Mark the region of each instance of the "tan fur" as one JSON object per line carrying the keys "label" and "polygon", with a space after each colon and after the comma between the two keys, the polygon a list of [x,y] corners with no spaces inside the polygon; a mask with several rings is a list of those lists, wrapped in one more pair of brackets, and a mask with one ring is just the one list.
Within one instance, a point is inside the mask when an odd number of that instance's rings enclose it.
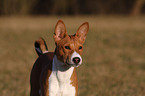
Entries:
{"label": "tan fur", "polygon": [[72,86],[76,87],[75,88],[76,92],[75,96],[77,96],[78,90],[78,83],[77,76],[76,69],[75,67],[72,75],[71,78],[72,83],[71,81]]}

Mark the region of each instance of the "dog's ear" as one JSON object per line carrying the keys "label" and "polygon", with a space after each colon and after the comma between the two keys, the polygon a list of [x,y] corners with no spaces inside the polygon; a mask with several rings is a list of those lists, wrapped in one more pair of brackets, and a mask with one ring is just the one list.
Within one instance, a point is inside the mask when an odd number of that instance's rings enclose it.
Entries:
{"label": "dog's ear", "polygon": [[82,44],[85,42],[86,36],[88,32],[89,28],[89,26],[88,22],[86,22],[82,24],[78,29],[77,33],[74,35],[77,36]]}
{"label": "dog's ear", "polygon": [[65,38],[65,37],[67,34],[65,25],[62,20],[59,20],[56,25],[55,28],[54,36],[53,36],[56,44],[57,43],[62,39]]}

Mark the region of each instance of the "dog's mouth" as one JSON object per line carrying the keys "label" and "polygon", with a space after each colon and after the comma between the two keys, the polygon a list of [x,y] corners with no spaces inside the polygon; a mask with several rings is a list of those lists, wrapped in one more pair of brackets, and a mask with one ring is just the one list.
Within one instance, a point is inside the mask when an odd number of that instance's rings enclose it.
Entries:
{"label": "dog's mouth", "polygon": [[79,56],[72,57],[72,55],[70,59],[68,55],[66,59],[64,59],[64,64],[71,67],[79,67],[77,66],[81,65],[82,61],[81,57]]}
{"label": "dog's mouth", "polygon": [[76,67],[80,66],[79,65],[79,63],[73,63],[75,64],[68,63],[67,59],[65,63],[67,66]]}

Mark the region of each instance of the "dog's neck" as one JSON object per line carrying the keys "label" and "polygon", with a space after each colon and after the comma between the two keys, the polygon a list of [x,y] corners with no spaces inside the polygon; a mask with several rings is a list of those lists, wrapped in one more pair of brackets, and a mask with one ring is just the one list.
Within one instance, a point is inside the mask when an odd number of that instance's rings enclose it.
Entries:
{"label": "dog's neck", "polygon": [[[53,62],[52,72],[56,73],[56,75],[59,81],[62,81],[61,79],[63,79],[70,80],[72,74],[74,69],[74,67],[69,66],[64,64],[64,63],[59,60],[58,60],[56,55],[54,55]],[[64,81],[66,80],[62,80]],[[61,80],[59,80],[59,79],[60,79]]]}
{"label": "dog's neck", "polygon": [[69,70],[69,69],[72,67],[65,64],[59,60],[58,59],[56,55],[54,55],[53,61],[53,65],[54,71],[61,71],[61,72]]}

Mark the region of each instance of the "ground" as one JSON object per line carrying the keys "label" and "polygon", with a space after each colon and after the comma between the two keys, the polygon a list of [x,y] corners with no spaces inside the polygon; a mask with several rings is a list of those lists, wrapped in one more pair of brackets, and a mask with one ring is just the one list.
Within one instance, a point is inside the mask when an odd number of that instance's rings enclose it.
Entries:
{"label": "ground", "polygon": [[60,19],[62,19],[66,25],[69,34],[74,34],[77,30],[77,29],[83,22],[88,21],[90,25],[90,29],[84,46],[83,60],[83,64],[77,69],[79,84],[79,96],[144,96],[145,92],[145,17],[143,16],[138,17],[122,16],[79,16],[75,17],[71,16],[70,17],[66,16],[62,17],[48,16],[30,17],[32,16],[22,17],[17,16],[15,17],[0,17],[0,66],[0,96],[29,96],[30,88],[29,82],[30,78],[30,72],[34,62],[38,56],[37,55],[34,49],[34,41],[40,37],[42,37],[46,40],[49,50],[50,51],[54,51],[55,46],[53,38],[53,34],[56,22]]}

